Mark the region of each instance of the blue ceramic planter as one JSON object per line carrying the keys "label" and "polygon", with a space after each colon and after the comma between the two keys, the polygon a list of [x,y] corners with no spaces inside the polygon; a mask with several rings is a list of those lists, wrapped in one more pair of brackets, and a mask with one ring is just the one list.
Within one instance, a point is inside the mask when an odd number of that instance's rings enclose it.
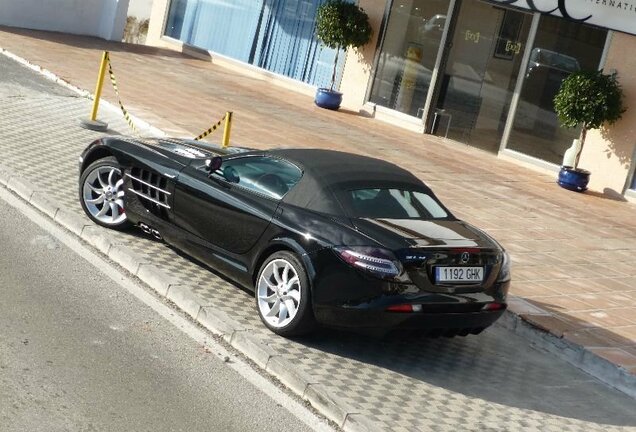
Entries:
{"label": "blue ceramic planter", "polygon": [[591,173],[589,171],[579,168],[575,169],[571,167],[563,166],[559,173],[557,183],[562,187],[566,189],[578,192],[582,192],[586,190],[588,185]]}
{"label": "blue ceramic planter", "polygon": [[343,94],[339,92],[330,90],[326,88],[319,88],[316,93],[315,100],[315,104],[322,108],[333,110],[338,110],[342,101]]}

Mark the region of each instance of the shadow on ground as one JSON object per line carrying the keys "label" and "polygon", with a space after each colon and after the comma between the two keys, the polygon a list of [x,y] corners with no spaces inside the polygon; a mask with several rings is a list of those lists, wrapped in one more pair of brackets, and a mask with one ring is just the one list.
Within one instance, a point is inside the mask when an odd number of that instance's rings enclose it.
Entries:
{"label": "shadow on ground", "polygon": [[[515,411],[519,417],[535,412],[596,423],[629,426],[636,426],[636,416],[633,401],[553,356],[533,349],[528,342],[496,325],[479,336],[453,339],[431,339],[402,335],[394,335],[380,339],[362,335],[326,330],[304,340],[292,341],[275,336],[263,328],[254,309],[253,296],[232,286],[225,290],[226,280],[222,280],[174,254],[167,249],[145,241],[143,237],[117,233],[116,240],[130,246],[175,275],[192,277],[198,283],[205,283],[205,289],[210,295],[207,304],[220,309],[224,307],[240,319],[244,314],[247,328],[287,360],[291,367],[300,369],[335,393],[344,393],[347,402],[367,397],[372,408],[357,404],[361,412],[392,409],[396,415],[403,415],[407,410],[400,410],[402,400],[416,408],[415,414],[437,408],[440,421],[444,418],[445,409],[453,400],[468,411],[474,408],[501,411],[502,416]],[[18,147],[12,139],[3,142],[4,162],[57,199],[59,204],[80,214],[76,198],[77,178],[75,174],[77,156],[90,140],[83,130],[63,143],[48,130]],[[46,111],[47,117],[26,116],[23,123],[11,125],[20,130],[36,130],[43,120],[61,111],[57,105],[57,110]],[[45,161],[28,156],[43,151],[56,155],[58,168],[44,179],[40,173],[48,167]],[[386,406],[379,403],[389,393],[398,401]],[[438,404],[431,404],[432,397],[437,397]],[[482,401],[498,404],[493,406]]]}
{"label": "shadow on ground", "polygon": [[[348,403],[359,398],[374,401],[389,393],[404,398],[405,405],[422,404],[423,409],[435,409],[428,406],[431,398],[448,398],[449,405],[460,403],[467,409],[483,409],[483,401],[498,404],[504,413],[514,412],[516,416],[523,416],[533,412],[603,425],[636,426],[636,414],[633,410],[633,400],[552,355],[534,348],[524,339],[499,326],[495,325],[479,335],[453,339],[424,337],[413,333],[408,334],[395,332],[382,336],[322,328],[312,336],[290,340],[273,335],[261,324],[254,306],[253,293],[247,288],[238,286],[222,275],[176,249],[168,247],[175,254],[209,272],[208,286],[220,288],[220,279],[230,287],[226,295],[236,296],[230,302],[235,304],[235,318],[246,317],[242,323],[288,362],[311,376],[312,381],[326,385],[331,393],[343,392]],[[144,238],[160,246],[160,242],[133,229],[130,233],[137,238]],[[349,388],[353,383],[361,388],[360,394]]]}
{"label": "shadow on ground", "polygon": [[[550,312],[551,316],[541,315],[533,315],[521,316],[534,326],[553,333],[557,337],[565,337],[570,341],[584,347],[606,347],[612,349],[616,349],[620,347],[631,347],[636,346],[636,340],[623,336],[603,326],[603,320],[612,319],[607,312],[590,310],[585,314],[589,316],[588,320],[575,316],[562,307],[535,299],[528,299],[527,301],[545,311]],[[632,326],[623,326],[627,328]]]}
{"label": "shadow on ground", "polygon": [[[505,406],[551,414],[557,416],[608,425],[627,426],[636,426],[636,413],[628,408],[630,399],[626,396],[609,388],[592,377],[553,356],[530,347],[528,342],[496,325],[480,335],[450,339],[443,338],[435,339],[414,335],[389,335],[382,338],[330,330],[324,330],[310,338],[294,341],[312,350],[316,350],[360,362],[361,380],[365,374],[362,370],[369,367],[389,370],[407,379],[408,387],[403,389],[406,393],[423,383],[425,387],[438,387],[473,398],[489,401]],[[390,392],[391,385],[402,385],[397,380],[382,382]]]}

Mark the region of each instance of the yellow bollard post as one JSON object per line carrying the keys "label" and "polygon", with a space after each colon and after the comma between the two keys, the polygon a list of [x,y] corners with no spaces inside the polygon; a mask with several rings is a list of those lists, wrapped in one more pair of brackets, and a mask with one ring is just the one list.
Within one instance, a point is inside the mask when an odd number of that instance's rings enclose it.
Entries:
{"label": "yellow bollard post", "polygon": [[81,126],[88,129],[99,131],[105,131],[108,127],[107,123],[97,120],[97,116],[103,85],[105,74],[109,59],[109,52],[104,50],[102,57],[99,71],[95,91],[95,95],[90,117],[88,120],[81,120]]}
{"label": "yellow bollard post", "polygon": [[102,91],[103,83],[107,65],[109,58],[109,52],[104,50],[102,57],[95,92],[95,97],[91,113],[90,120],[96,120],[98,109]]}
{"label": "yellow bollard post", "polygon": [[229,146],[231,129],[232,119],[233,112],[227,112],[225,118],[225,123],[223,136],[222,147],[225,148]]}

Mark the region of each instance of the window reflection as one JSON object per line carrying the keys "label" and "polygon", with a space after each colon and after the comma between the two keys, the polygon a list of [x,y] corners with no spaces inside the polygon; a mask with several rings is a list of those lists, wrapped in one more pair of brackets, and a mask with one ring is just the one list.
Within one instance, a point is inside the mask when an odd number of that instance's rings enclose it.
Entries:
{"label": "window reflection", "polygon": [[[171,0],[165,30],[166,36],[177,39],[187,44],[210,51],[283,75],[320,87],[327,86],[331,79],[333,62],[337,51],[321,46],[314,33],[316,9],[324,0]],[[345,56],[341,55],[338,65],[338,83],[344,64]]]}
{"label": "window reflection", "polygon": [[302,171],[297,167],[288,162],[276,158],[255,156],[241,157],[228,160],[223,163],[222,173],[222,177],[229,182],[234,183],[258,193],[268,196],[275,199],[280,199],[292,188],[296,185],[302,176]]}
{"label": "window reflection", "polygon": [[554,108],[553,100],[563,80],[573,72],[581,70],[598,70],[608,31],[549,16],[542,16],[526,72],[524,76],[524,82],[513,126],[507,148],[556,164],[561,164],[565,150],[571,145],[573,139],[578,137],[580,129],[567,129],[560,127]]}
{"label": "window reflection", "polygon": [[370,101],[409,115],[421,117],[427,94],[441,39],[446,22],[449,0],[403,0],[393,2],[371,94]]}
{"label": "window reflection", "polygon": [[[532,19],[531,14],[515,10],[505,9],[490,4],[475,1],[462,3],[458,16],[446,67],[443,74],[437,108],[443,111],[444,121],[449,132],[448,137],[490,152],[498,152],[518,76],[523,73],[521,69],[523,54]],[[433,125],[434,132],[440,133],[439,125]]]}

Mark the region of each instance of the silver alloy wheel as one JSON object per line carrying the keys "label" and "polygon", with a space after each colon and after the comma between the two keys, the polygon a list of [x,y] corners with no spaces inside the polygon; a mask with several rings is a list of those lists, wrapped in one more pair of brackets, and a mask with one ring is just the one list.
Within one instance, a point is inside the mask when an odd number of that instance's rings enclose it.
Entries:
{"label": "silver alloy wheel", "polygon": [[119,168],[111,166],[102,166],[96,168],[87,175],[83,185],[83,190],[82,197],[86,208],[94,218],[107,225],[118,225],[122,223],[126,220],[126,216],[124,206],[124,196],[123,179]]}
{"label": "silver alloy wheel", "polygon": [[281,328],[286,326],[296,317],[301,299],[301,288],[298,273],[290,262],[284,259],[275,259],[268,263],[261,273],[258,281],[257,290],[258,306],[261,314],[268,324],[275,328]]}

